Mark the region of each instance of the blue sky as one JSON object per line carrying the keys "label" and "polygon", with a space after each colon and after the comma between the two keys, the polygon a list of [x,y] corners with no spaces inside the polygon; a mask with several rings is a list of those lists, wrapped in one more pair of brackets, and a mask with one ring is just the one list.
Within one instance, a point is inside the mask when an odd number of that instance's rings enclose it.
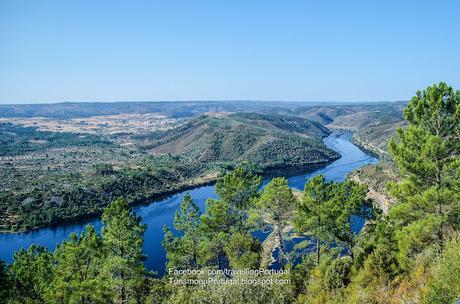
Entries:
{"label": "blue sky", "polygon": [[194,1],[43,1],[1,0],[0,5],[0,103],[19,103],[77,101],[167,100],[296,100],[319,101],[368,101],[409,99],[417,90],[442,80],[460,90],[460,1]]}

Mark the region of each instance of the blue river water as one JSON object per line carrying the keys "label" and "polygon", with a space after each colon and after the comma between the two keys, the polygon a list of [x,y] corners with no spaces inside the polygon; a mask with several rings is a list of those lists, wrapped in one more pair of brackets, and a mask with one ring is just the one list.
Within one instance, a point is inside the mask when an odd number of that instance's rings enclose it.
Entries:
{"label": "blue river water", "polygon": [[[145,263],[147,269],[155,271],[159,276],[165,272],[166,255],[162,246],[163,234],[163,224],[172,227],[175,213],[186,191],[158,201],[154,201],[150,204],[135,207],[134,212],[142,217],[142,222],[148,225],[144,238],[144,251],[147,256]],[[288,177],[289,186],[301,190],[309,178],[322,173],[328,181],[343,181],[350,172],[365,165],[379,162],[375,157],[361,150],[351,142],[351,133],[347,132],[336,131],[324,139],[324,143],[331,149],[340,153],[342,157],[327,166],[304,174]],[[32,244],[42,245],[52,250],[73,232],[80,233],[88,223],[93,225],[97,231],[101,231],[101,222],[99,218],[72,224],[65,224],[54,227],[48,227],[29,232],[10,234],[0,234],[0,259],[10,263],[14,252],[23,248],[27,248]],[[203,212],[207,198],[216,198],[215,185],[209,185],[196,188],[188,191]],[[264,238],[265,234],[259,233],[257,238]]]}

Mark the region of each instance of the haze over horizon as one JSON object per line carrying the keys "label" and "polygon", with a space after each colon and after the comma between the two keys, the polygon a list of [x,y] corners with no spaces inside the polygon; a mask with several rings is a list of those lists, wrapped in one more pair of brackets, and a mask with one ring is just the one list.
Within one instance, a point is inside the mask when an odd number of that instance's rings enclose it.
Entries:
{"label": "haze over horizon", "polygon": [[242,102],[249,103],[258,103],[270,105],[278,103],[293,104],[310,104],[315,105],[320,104],[331,105],[338,104],[336,105],[345,104],[359,104],[389,103],[406,102],[409,100],[377,100],[369,101],[363,100],[351,101],[329,100],[318,101],[310,100],[114,100],[108,101],[100,100],[96,101],[88,100],[77,100],[73,101],[48,101],[28,102],[6,103],[0,103],[0,106],[6,106],[10,105],[14,106],[19,105],[43,105],[62,104],[99,103],[196,103],[238,103]]}
{"label": "haze over horizon", "polygon": [[460,3],[456,1],[420,1],[369,3],[365,1],[320,3],[299,1],[280,3],[263,1],[220,3],[209,1],[180,2],[138,1],[119,3],[111,1],[81,1],[72,3],[56,1],[24,2],[6,0],[0,3],[0,104],[76,102],[149,101],[224,101],[239,100],[258,101],[365,102],[409,100],[417,90],[442,80],[455,88],[460,88],[460,59],[457,53],[460,46],[460,24],[456,21]]}

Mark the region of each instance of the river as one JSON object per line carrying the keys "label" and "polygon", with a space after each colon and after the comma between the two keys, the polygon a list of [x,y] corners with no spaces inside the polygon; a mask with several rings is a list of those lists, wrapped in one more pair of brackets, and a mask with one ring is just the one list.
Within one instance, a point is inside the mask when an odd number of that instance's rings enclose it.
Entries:
{"label": "river", "polygon": [[[162,246],[163,234],[162,225],[172,226],[174,215],[186,191],[158,201],[154,201],[150,204],[135,207],[134,212],[142,217],[142,222],[148,225],[144,238],[144,251],[147,256],[145,264],[147,269],[155,271],[159,276],[165,272],[166,255]],[[340,153],[342,157],[327,166],[305,174],[288,177],[289,186],[297,189],[302,190],[307,180],[311,177],[322,173],[328,181],[343,181],[350,172],[365,165],[379,162],[375,157],[361,150],[351,142],[351,132],[335,131],[324,139],[324,143],[330,148]],[[32,244],[40,244],[52,250],[73,232],[80,233],[87,224],[92,224],[97,231],[101,230],[101,219],[94,219],[83,222],[72,224],[65,224],[54,227],[48,227],[29,232],[10,234],[0,234],[0,259],[10,263],[14,252],[23,248],[27,248]],[[195,188],[187,191],[204,212],[206,198],[216,198],[214,185]],[[263,234],[258,236],[263,238]]]}

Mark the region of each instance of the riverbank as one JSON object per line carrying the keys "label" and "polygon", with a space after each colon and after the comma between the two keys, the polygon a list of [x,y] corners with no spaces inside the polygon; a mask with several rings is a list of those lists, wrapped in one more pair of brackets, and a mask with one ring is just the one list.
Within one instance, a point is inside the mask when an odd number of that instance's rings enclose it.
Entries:
{"label": "riverbank", "polygon": [[356,137],[356,133],[353,133],[352,140],[351,138],[352,143],[359,147],[359,148],[367,153],[372,155],[377,158],[388,158],[389,154],[385,151],[369,143],[362,141],[357,135]]}
{"label": "riverbank", "polygon": [[[155,201],[161,200],[181,192],[194,189],[198,187],[206,186],[215,184],[219,178],[219,174],[215,172],[206,175],[189,180],[173,189],[159,193],[149,197],[134,201],[128,203],[133,207],[144,205],[148,205],[152,203],[152,200]],[[45,224],[31,227],[27,229],[23,228],[16,230],[0,230],[0,234],[14,234],[35,231],[42,228],[51,227],[56,227],[65,224],[73,224],[97,218],[102,214],[102,211],[99,212],[89,213],[83,216],[79,216],[71,219],[72,220],[61,221],[51,224]]]}
{"label": "riverbank", "polygon": [[[165,225],[172,228],[175,215],[186,192],[190,194],[202,213],[206,210],[206,202],[209,198],[214,199],[218,198],[213,184],[214,180],[206,186],[201,186],[170,195],[160,201],[150,202],[133,207],[136,214],[141,217],[142,221],[147,227],[144,237],[144,252],[147,257],[145,264],[146,268],[156,272],[159,277],[165,272],[166,253],[162,245],[164,237],[163,229]],[[351,136],[350,132],[334,132],[323,140],[327,147],[339,153],[342,157],[315,170],[288,177],[288,186],[294,190],[296,197],[300,196],[304,188],[305,183],[312,177],[318,174],[323,174],[328,181],[342,182],[350,172],[368,164],[376,163],[377,159],[361,150],[350,141]],[[79,234],[84,231],[87,224],[94,226],[95,230],[100,234],[102,227],[101,221],[97,217],[90,220],[72,224],[68,223],[52,227],[45,227],[26,233],[0,234],[0,245],[2,249],[0,253],[0,260],[4,260],[9,264],[12,260],[13,253],[23,248],[27,248],[33,244],[41,245],[53,251],[56,245],[68,238],[71,233]],[[261,232],[258,237],[263,243],[269,234]],[[268,182],[268,177],[264,182]]]}
{"label": "riverbank", "polygon": [[[177,185],[173,188],[166,191],[161,192],[154,195],[137,200],[128,202],[132,207],[143,206],[151,204],[182,192],[194,189],[200,187],[214,185],[219,179],[221,175],[219,172],[211,172],[205,175],[197,177]],[[280,176],[291,177],[303,173],[313,172],[314,171],[324,167],[342,157],[339,155],[326,162],[318,162],[307,164],[300,164],[296,166],[275,167],[269,168],[262,172],[261,174],[264,179]],[[13,234],[34,231],[43,228],[49,227],[53,228],[65,224],[73,224],[82,222],[97,218],[102,214],[102,210],[97,212],[88,213],[84,215],[75,217],[64,221],[57,221],[52,224],[45,224],[26,228],[22,227],[19,229],[0,230],[0,234]]]}

